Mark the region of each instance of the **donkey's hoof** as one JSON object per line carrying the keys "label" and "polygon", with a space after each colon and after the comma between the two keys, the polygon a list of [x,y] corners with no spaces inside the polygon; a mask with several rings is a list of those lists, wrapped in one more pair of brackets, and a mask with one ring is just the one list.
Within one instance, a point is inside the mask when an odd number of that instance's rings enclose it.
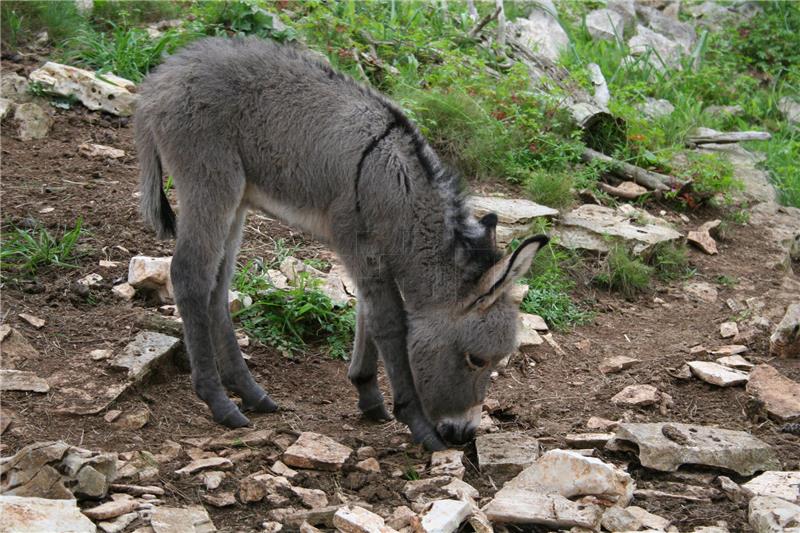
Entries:
{"label": "donkey's hoof", "polygon": [[278,406],[268,395],[264,394],[259,400],[254,403],[245,402],[243,405],[244,411],[250,411],[260,413],[270,413],[274,412],[278,410]]}
{"label": "donkey's hoof", "polygon": [[422,443],[425,449],[432,452],[435,451],[441,451],[447,449],[447,447],[443,441],[435,434],[429,434],[418,441],[415,438],[415,441]]}
{"label": "donkey's hoof", "polygon": [[219,417],[214,416],[215,421],[220,424],[233,429],[250,425],[249,419],[245,416],[234,406],[234,409]]}
{"label": "donkey's hoof", "polygon": [[382,403],[366,409],[362,411],[363,416],[368,419],[377,422],[383,422],[392,420],[393,417],[390,414],[383,403]]}

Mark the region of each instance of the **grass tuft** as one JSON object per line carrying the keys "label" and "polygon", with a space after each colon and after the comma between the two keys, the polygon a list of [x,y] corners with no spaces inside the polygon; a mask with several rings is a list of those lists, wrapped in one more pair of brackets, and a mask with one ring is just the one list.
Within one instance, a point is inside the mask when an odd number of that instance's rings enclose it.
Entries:
{"label": "grass tuft", "polygon": [[83,232],[82,227],[82,219],[78,218],[73,229],[63,231],[62,236],[52,236],[45,227],[38,226],[32,229],[15,228],[11,231],[2,235],[2,246],[0,250],[0,269],[5,270],[10,269],[28,276],[34,276],[40,268],[50,265],[67,268],[77,268],[70,261],[75,258],[76,245]]}
{"label": "grass tuft", "polygon": [[655,269],[647,265],[639,258],[635,257],[622,245],[613,245],[606,256],[601,272],[595,276],[595,282],[609,289],[619,293],[628,300],[641,293],[646,291]]}

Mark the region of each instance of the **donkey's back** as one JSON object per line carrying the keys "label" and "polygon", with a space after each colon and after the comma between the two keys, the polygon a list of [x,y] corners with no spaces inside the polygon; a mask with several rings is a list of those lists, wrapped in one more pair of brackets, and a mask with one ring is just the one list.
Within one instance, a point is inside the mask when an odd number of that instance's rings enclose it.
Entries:
{"label": "donkey's back", "polygon": [[[347,190],[365,146],[381,134],[399,111],[381,95],[336,72],[324,60],[309,52],[257,38],[233,39],[212,38],[199,41],[170,57],[148,77],[142,86],[140,102],[136,117],[136,136],[144,167],[151,153],[152,166],[162,162],[166,170],[190,168],[203,161],[205,167],[219,165],[233,171],[250,185],[245,192],[236,190],[240,185],[220,175],[222,170],[211,168],[209,176],[198,175],[182,177],[191,180],[211,179],[221,194],[240,193],[251,197],[250,203],[302,227],[315,233],[324,229],[309,219]],[[151,185],[143,187],[145,216],[153,212],[152,206],[167,208],[156,196],[157,190]],[[170,222],[159,219],[149,221],[158,228]]]}

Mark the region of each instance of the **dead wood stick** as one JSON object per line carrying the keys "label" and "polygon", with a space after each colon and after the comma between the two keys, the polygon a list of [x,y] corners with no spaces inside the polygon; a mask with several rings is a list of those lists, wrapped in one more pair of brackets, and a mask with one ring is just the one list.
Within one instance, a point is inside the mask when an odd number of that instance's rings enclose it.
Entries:
{"label": "dead wood stick", "polygon": [[743,131],[739,132],[720,132],[715,134],[691,136],[687,139],[687,143],[695,145],[714,143],[721,144],[735,143],[739,142],[755,140],[771,140],[771,134],[767,132],[749,131]]}
{"label": "dead wood stick", "polygon": [[582,154],[582,158],[584,162],[599,161],[613,165],[611,171],[620,176],[630,179],[636,183],[655,191],[668,191],[672,187],[683,187],[685,183],[672,176],[656,173],[616,159],[591,149],[587,147]]}
{"label": "dead wood stick", "polygon": [[485,16],[468,32],[467,36],[472,39],[476,38],[477,36],[483,29],[488,23],[497,18],[500,14],[502,10],[502,6],[498,6],[494,12]]}

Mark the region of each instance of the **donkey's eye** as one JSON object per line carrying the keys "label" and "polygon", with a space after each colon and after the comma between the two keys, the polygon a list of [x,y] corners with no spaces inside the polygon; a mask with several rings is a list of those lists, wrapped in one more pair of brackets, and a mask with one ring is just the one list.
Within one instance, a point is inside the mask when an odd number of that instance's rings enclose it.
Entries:
{"label": "donkey's eye", "polygon": [[488,363],[488,362],[473,355],[468,352],[465,352],[464,355],[467,365],[473,370],[478,370],[485,367]]}

